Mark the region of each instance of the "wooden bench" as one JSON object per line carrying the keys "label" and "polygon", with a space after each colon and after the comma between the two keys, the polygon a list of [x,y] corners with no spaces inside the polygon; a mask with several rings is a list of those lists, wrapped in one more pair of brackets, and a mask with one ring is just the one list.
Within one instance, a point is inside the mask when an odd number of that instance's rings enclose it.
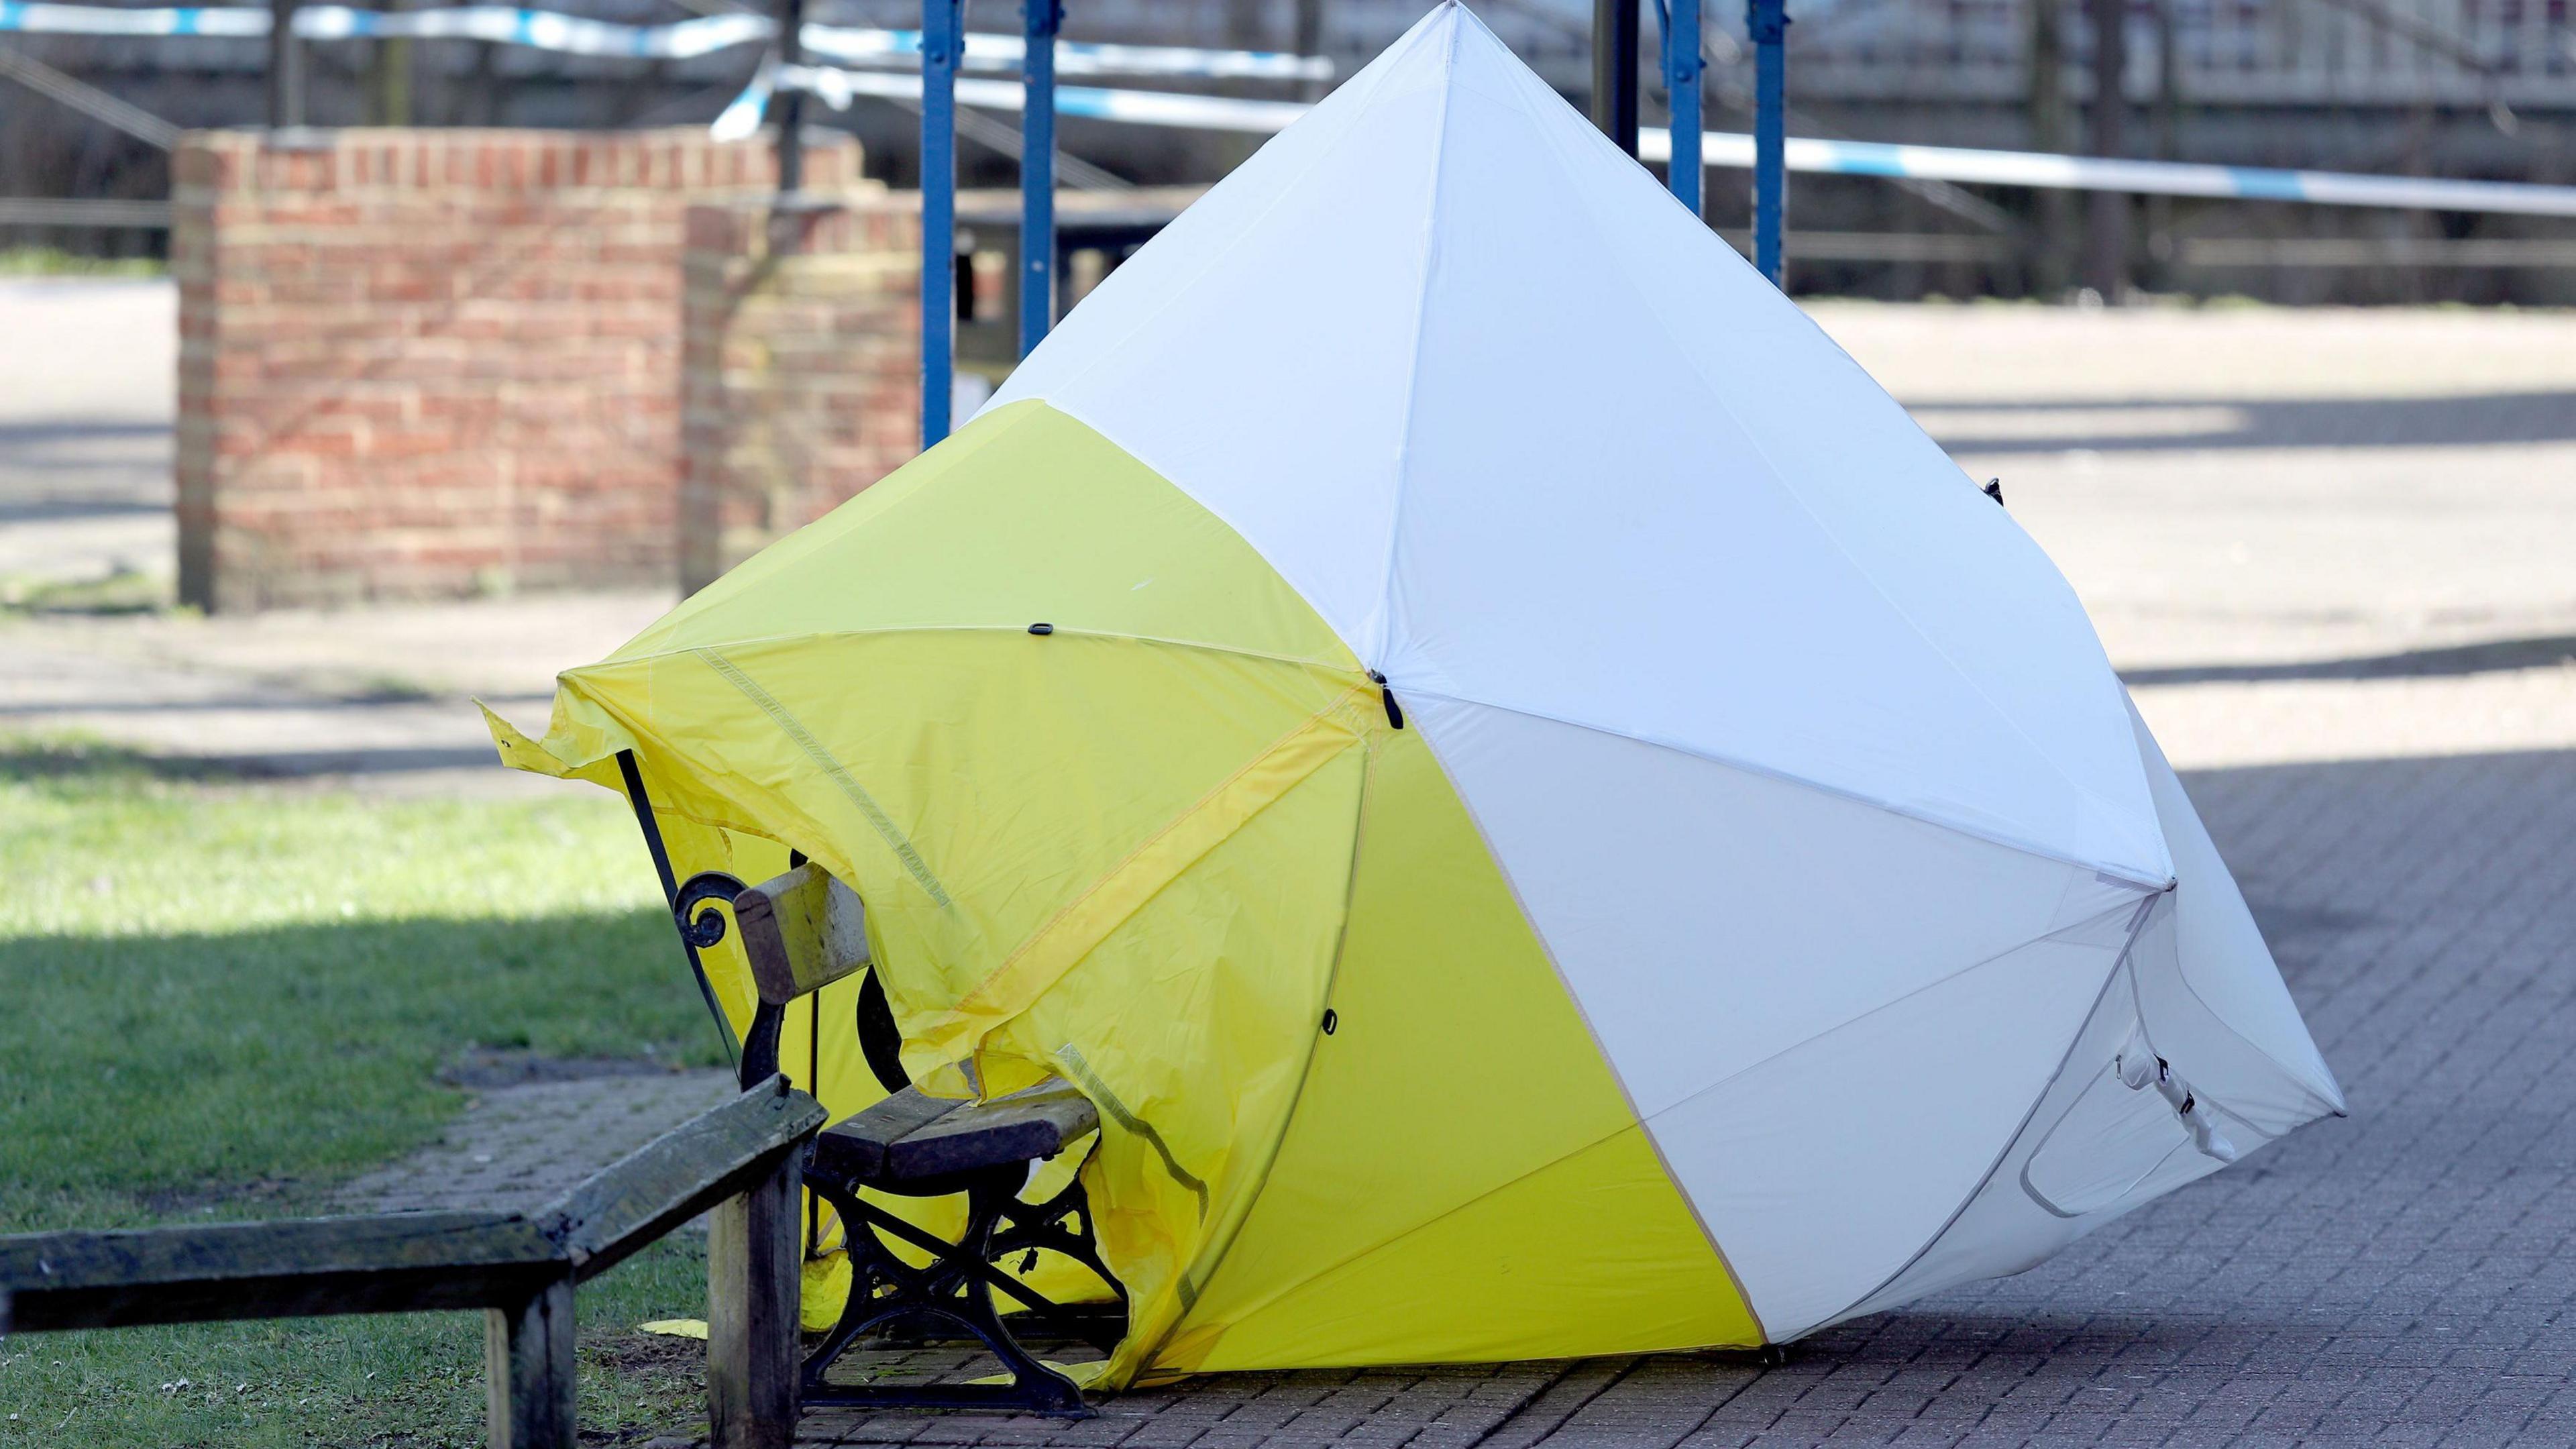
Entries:
{"label": "wooden bench", "polygon": [[[1112,1351],[1125,1328],[1125,1293],[1101,1258],[1087,1201],[1078,1179],[1040,1203],[1020,1200],[1036,1163],[1057,1156],[1099,1128],[1094,1105],[1061,1080],[985,1102],[928,1097],[903,1078],[893,1016],[872,972],[859,993],[857,1027],[864,1055],[890,1095],[816,1137],[804,1184],[835,1209],[844,1227],[854,1276],[842,1317],[805,1355],[800,1388],[807,1405],[998,1407],[1073,1417],[1090,1413],[1072,1381],[1027,1353],[997,1310],[996,1293],[1057,1333]],[[853,890],[808,862],[753,887],[716,872],[696,876],[673,892],[681,933],[694,952],[715,945],[726,931],[715,901],[729,901],[754,980],[759,1005],[742,1043],[741,1070],[747,1079],[777,1070],[778,1041],[789,1004],[870,967],[863,903]],[[875,1331],[940,1330],[959,1331],[991,1352],[1008,1374],[1008,1383],[844,1386],[827,1382],[828,1368],[861,1336]],[[1061,1254],[1095,1273],[1115,1300],[1106,1313],[1050,1300],[1002,1266],[1014,1259],[1030,1264],[1040,1251]],[[956,1240],[943,1239],[866,1199],[862,1190],[913,1198],[964,1195],[968,1221]],[[915,1268],[892,1249],[899,1242],[931,1258]]]}
{"label": "wooden bench", "polygon": [[786,1449],[795,1427],[798,1364],[776,1325],[796,1323],[800,1246],[794,1228],[805,1145],[826,1118],[820,1104],[774,1077],[657,1139],[536,1213],[421,1212],[94,1232],[59,1232],[0,1237],[0,1334],[153,1324],[442,1309],[486,1310],[489,1443],[496,1449],[576,1449],[573,1288],[712,1206],[709,1410],[715,1449]]}

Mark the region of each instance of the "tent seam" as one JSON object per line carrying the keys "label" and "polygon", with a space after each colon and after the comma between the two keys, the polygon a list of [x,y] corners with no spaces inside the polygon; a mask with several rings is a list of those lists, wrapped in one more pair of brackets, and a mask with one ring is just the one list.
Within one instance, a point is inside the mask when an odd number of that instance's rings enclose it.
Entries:
{"label": "tent seam", "polygon": [[[1798,509],[1869,589],[1982,704],[2082,801],[2117,818],[2108,801],[2072,778],[2059,761],[2033,738],[2020,722],[2002,708],[1977,679],[1967,672],[1880,583],[1850,550],[1838,533],[1824,522],[1794,488],[1790,487],[1777,463],[1728,402],[1719,386],[1702,368],[1697,357],[1685,346],[1659,308],[1652,306],[1623,253],[1601,231],[1597,221],[1586,208],[1578,207],[1585,225],[1600,239],[1641,308],[1701,383],[1711,403],[1730,420],[1758,458],[1776,491]],[[1553,127],[1534,125],[1532,129],[1546,141],[1548,150],[1562,177],[1579,185],[1576,171],[1568,165]],[[1722,241],[1715,241],[1735,264],[1744,266],[1743,259]],[[1822,329],[1800,314],[1801,322],[1823,336]],[[1823,339],[1849,362],[1849,357],[1827,336]],[[2115,686],[2117,681],[2104,658],[2104,672]],[[1907,420],[1920,436],[1921,430],[1907,413]],[[2168,846],[2166,878],[2170,878],[2170,850]],[[1549,98],[1561,106],[1565,103],[1551,92]],[[2160,824],[2156,829],[2156,839],[2163,839]],[[1938,450],[1925,434],[1926,445]]]}
{"label": "tent seam", "polygon": [[1408,695],[1512,714],[1654,748],[1842,800],[1985,844],[2065,867],[2092,871],[2144,892],[2162,887],[2114,873],[2101,862],[2079,859],[2032,842],[2017,840],[1804,776],[1655,735],[1638,734],[1537,709],[1462,696],[1431,689],[1415,688],[1405,691]]}
{"label": "tent seam", "polygon": [[[1249,219],[1221,249],[1183,283],[1172,288],[1165,301],[1137,321],[1115,344],[1100,343],[1093,359],[1055,385],[1068,390],[1082,381],[1149,325],[1180,304],[1185,295],[1229,257],[1260,228],[1261,223],[1287,199],[1327,157],[1351,137],[1351,128],[1347,126],[1320,150],[1292,180],[1278,188],[1268,205]],[[1398,67],[1390,63],[1375,79],[1367,96],[1353,101],[1353,115],[1363,112],[1367,98],[1375,96]],[[1009,401],[1035,400],[1061,409],[1047,391],[1035,390]]]}
{"label": "tent seam", "polygon": [[[1343,692],[1269,742],[1206,792],[1136,843],[1129,852],[1070,898],[1017,944],[989,973],[960,995],[948,1015],[961,1015],[1048,937],[1161,842],[1219,800],[1254,771],[1322,727],[1363,693],[1355,688]],[[1347,745],[1332,750],[1244,818],[1247,823],[1340,754]],[[1119,920],[1123,922],[1171,881],[1169,877]]]}
{"label": "tent seam", "polygon": [[[619,655],[560,672],[557,683],[568,677],[613,669],[625,665],[655,663],[717,647],[729,649],[887,635],[938,633],[982,633],[1021,634],[1027,632],[1026,624],[997,623],[993,624],[912,624],[867,628],[815,630],[725,640],[721,645],[682,645],[641,654]],[[1350,665],[1326,659],[1285,654],[1212,642],[1052,625],[1053,633],[1061,637],[1115,640],[1214,653],[1293,666],[1314,668],[1337,674],[1357,675]]]}
{"label": "tent seam", "polygon": [[2165,897],[2152,896],[2139,903],[2127,938],[2069,1044],[2012,1133],[2008,1135],[1991,1164],[1937,1228],[1893,1272],[1824,1321],[1830,1324],[1837,1315],[1850,1313],[1885,1292],[1931,1252],[1990,1185],[2030,1128],[2048,1097],[2062,1079],[2089,1026],[2125,970],[2134,977],[2133,954],[2157,903]]}
{"label": "tent seam", "polygon": [[[1257,541],[1235,518],[1179,480],[1174,471],[1164,468],[1150,456],[1151,450],[1137,444],[1110,425],[1086,413],[1080,406],[1051,396],[1032,399],[1087,428],[1124,453],[1205,512],[1246,547],[1314,616],[1327,633],[1348,651],[1356,663],[1361,653],[1272,554]],[[1189,647],[1228,648],[1220,645],[1190,646],[1188,641],[1164,641]]]}
{"label": "tent seam", "polygon": [[1770,1333],[1734,1265],[1656,1139],[1617,1060],[1582,1001],[1548,937],[1475,804],[1459,782],[1429,730],[1423,730],[1424,746],[1485,850],[1497,876],[1512,899],[1566,1001],[1583,1028],[1632,1121],[1643,1133],[1660,1170],[1702,1235],[1736,1293],[1737,1299],[1766,1343]]}
{"label": "tent seam", "polygon": [[[1300,1280],[1284,1285],[1242,1309],[1232,1321],[1236,1326],[1273,1307],[1297,1291],[1320,1282],[1531,1179],[1633,1131],[1652,1142],[1652,1133],[1643,1121],[1633,1121],[1584,1140],[1505,1181],[1494,1184],[1388,1237],[1355,1251]],[[1741,1298],[1747,1315],[1770,1341],[1748,1297]],[[1676,1183],[1671,1184],[1676,1197],[1689,1207],[1689,1194]],[[1712,1242],[1711,1247],[1732,1280],[1733,1270]]]}
{"label": "tent seam", "polygon": [[710,646],[690,651],[764,712],[863,815],[915,881],[942,911],[953,908],[952,898],[910,840],[852,773],[786,706],[735,663]]}
{"label": "tent seam", "polygon": [[1787,1055],[1824,1040],[1942,986],[1948,985],[2031,947],[2056,940],[2120,912],[2136,910],[2135,902],[2107,909],[2082,920],[2042,932],[1916,986],[1867,1009],[1836,1022],[1696,1088],[1641,1120],[1651,1124],[1754,1072],[1774,1064]]}
{"label": "tent seam", "polygon": [[[1174,1278],[1185,1308],[1140,1357],[1140,1374],[1150,1369],[1186,1322],[1252,1221],[1293,1128],[1320,1053],[1323,1034],[1319,1031],[1310,1038],[1295,1090],[1241,1215],[1193,1287],[1188,1264]],[[1357,794],[1341,919],[1322,991],[1328,1011],[1347,949],[1350,921],[1375,780],[1376,736],[1364,728],[1361,733],[1362,777]]]}
{"label": "tent seam", "polygon": [[1448,132],[1454,106],[1456,63],[1461,27],[1461,7],[1452,1],[1444,5],[1448,26],[1441,76],[1441,109],[1432,140],[1431,173],[1424,207],[1415,312],[1410,354],[1405,371],[1405,398],[1393,465],[1392,496],[1375,609],[1373,649],[1368,661],[1374,668],[1385,663],[1393,635],[1395,561],[1402,535],[1411,448],[1417,415],[1424,339],[1427,332],[1429,293],[1438,252],[1439,210],[1446,165]]}

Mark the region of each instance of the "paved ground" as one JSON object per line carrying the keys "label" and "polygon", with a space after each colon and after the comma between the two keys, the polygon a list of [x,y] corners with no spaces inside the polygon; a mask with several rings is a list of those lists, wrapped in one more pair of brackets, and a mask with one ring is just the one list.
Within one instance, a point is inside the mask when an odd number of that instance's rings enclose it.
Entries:
{"label": "paved ground", "polygon": [[725,1070],[668,1071],[644,1063],[550,1061],[506,1053],[487,1053],[450,1077],[471,1091],[466,1108],[431,1147],[355,1178],[340,1190],[341,1209],[354,1212],[531,1208],[552,1202],[599,1169],[650,1142],[670,1126],[725,1102],[738,1088]]}
{"label": "paved ground", "polygon": [[346,612],[284,612],[247,617],[0,615],[0,731],[96,736],[157,754],[215,760],[247,773],[385,793],[541,793],[562,785],[499,767],[474,699],[479,698],[533,731],[545,726],[555,670],[601,657],[671,606],[673,595],[624,593],[483,603],[410,605]]}
{"label": "paved ground", "polygon": [[809,1442],[1119,1445],[1134,1449],[1657,1449],[1810,1444],[2576,1444],[2576,815],[2576,317],[2350,313],[2093,316],[2037,309],[1822,307],[1821,318],[1981,478],[2001,475],[2013,510],[2073,577],[2238,874],[2354,1110],[2147,1209],[2018,1278],[1958,1291],[1816,1336],[1774,1368],[1727,1356],[1232,1378],[1108,1402],[1099,1421],[1067,1428],[985,1418],[815,1416]]}
{"label": "paved ground", "polygon": [[171,466],[176,354],[175,289],[165,281],[96,279],[0,279],[0,336],[11,340],[0,360],[0,599],[32,583],[94,580],[122,570],[166,572],[175,543]]}
{"label": "paved ground", "polygon": [[1066,1427],[988,1417],[814,1416],[805,1442],[1120,1445],[1132,1449],[1724,1449],[1747,1445],[2561,1445],[2576,1443],[2576,996],[2568,945],[2576,933],[2576,756],[2560,750],[2202,769],[2186,776],[2350,1097],[2352,1118],[2315,1125],[2253,1160],[2146,1208],[2021,1277],[1953,1292],[1802,1341],[1777,1368],[1721,1354],[1471,1369],[1239,1376],[1108,1401],[1098,1421]]}
{"label": "paved ground", "polygon": [[[2238,312],[2091,316],[2043,309],[1827,307],[1820,318],[1981,477],[2001,475],[2013,510],[2069,572],[2235,867],[2354,1110],[2107,1229],[2035,1271],[1826,1332],[1771,1366],[1716,1355],[1442,1370],[1233,1377],[1110,1401],[1099,1420],[1071,1427],[976,1416],[814,1417],[809,1442],[1112,1445],[1150,1448],[1662,1449],[1745,1444],[2576,1444],[2576,962],[2576,436],[2576,317],[2543,314]],[[309,770],[362,767],[371,789],[489,777],[462,693],[481,690],[533,725],[550,669],[599,654],[661,606],[635,597],[258,620],[22,620],[0,627],[0,728],[77,726],[139,743]],[[563,1142],[508,1126],[514,1091],[632,1096],[630,1083],[493,1088],[443,1149],[508,1182]],[[0,490],[49,476],[5,456],[44,431],[0,414]]]}

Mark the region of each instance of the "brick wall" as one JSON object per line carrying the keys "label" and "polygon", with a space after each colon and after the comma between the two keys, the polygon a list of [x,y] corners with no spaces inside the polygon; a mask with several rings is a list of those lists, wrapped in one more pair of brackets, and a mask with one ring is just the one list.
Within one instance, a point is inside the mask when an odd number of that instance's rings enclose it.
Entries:
{"label": "brick wall", "polygon": [[683,590],[699,588],[770,541],[821,515],[913,456],[918,450],[919,215],[917,205],[878,194],[848,194],[837,205],[776,215],[760,204],[699,205],[689,209],[684,263],[683,472],[680,488],[680,573]]}
{"label": "brick wall", "polygon": [[[681,249],[690,202],[764,193],[774,182],[768,145],[712,143],[701,129],[621,133],[350,128],[305,145],[271,147],[261,132],[191,132],[175,156],[173,266],[181,291],[178,466],[181,598],[215,610],[672,579],[680,460]],[[809,186],[859,186],[857,146],[850,142],[808,148]]]}

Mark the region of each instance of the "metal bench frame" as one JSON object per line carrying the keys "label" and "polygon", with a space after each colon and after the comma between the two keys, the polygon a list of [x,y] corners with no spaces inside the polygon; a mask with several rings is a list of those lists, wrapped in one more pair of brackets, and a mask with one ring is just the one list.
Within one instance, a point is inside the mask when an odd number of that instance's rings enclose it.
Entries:
{"label": "metal bench frame", "polygon": [[[803,1184],[840,1215],[853,1273],[842,1317],[804,1356],[798,1382],[806,1406],[993,1408],[1077,1418],[1091,1415],[1074,1382],[1028,1353],[1001,1318],[996,1292],[1057,1332],[1112,1352],[1127,1325],[1126,1291],[1103,1261],[1086,1194],[1078,1178],[1040,1203],[1020,1199],[1033,1164],[1071,1145],[1078,1122],[1030,1103],[1046,1087],[987,1103],[942,1104],[913,1088],[900,1063],[900,1036],[866,947],[861,904],[855,892],[794,854],[789,873],[754,888],[721,871],[676,881],[636,765],[620,756],[627,789],[665,887],[689,962],[721,1029],[729,1031],[699,954],[725,939],[730,908],[758,987],[758,1006],[740,1045],[739,1071],[746,1082],[778,1072],[779,1039],[790,1003],[863,971],[856,1016],[863,1054],[889,1097],[824,1134],[877,1147],[855,1168],[818,1140],[805,1165]],[[850,1386],[828,1382],[828,1370],[865,1334],[884,1332],[924,1336],[941,1329],[982,1344],[1008,1372],[1008,1383]],[[1057,1304],[999,1265],[1018,1257],[1026,1268],[1041,1250],[1060,1254],[1095,1273],[1115,1297],[1110,1305]],[[1004,1164],[945,1168],[914,1133],[962,1139],[1041,1121],[1056,1124],[1031,1138],[1036,1151]],[[861,1189],[912,1197],[966,1196],[967,1226],[952,1242],[866,1200]],[[931,1258],[917,1268],[893,1250],[899,1243]],[[894,1148],[914,1146],[897,1168]],[[809,1215],[806,1239],[810,1250],[817,1226]],[[1096,1123],[1085,1102],[1080,1117]]]}

